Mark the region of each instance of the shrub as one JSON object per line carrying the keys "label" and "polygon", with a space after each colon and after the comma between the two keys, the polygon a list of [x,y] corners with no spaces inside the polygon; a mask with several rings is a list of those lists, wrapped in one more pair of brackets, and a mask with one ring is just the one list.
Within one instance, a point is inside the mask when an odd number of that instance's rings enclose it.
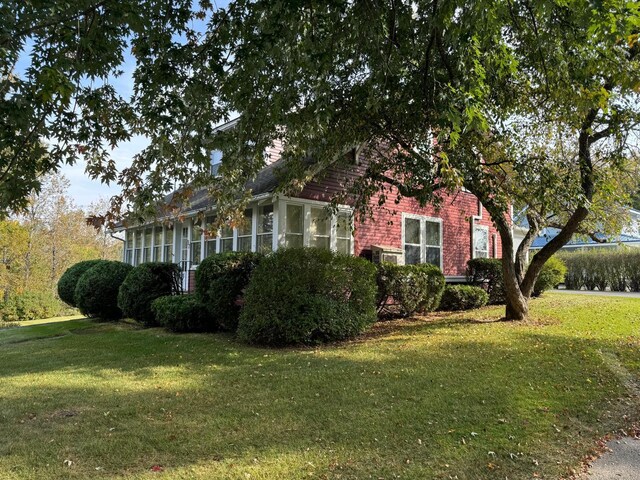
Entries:
{"label": "shrub", "polygon": [[171,331],[176,332],[194,332],[215,331],[217,327],[214,320],[208,315],[205,307],[198,299],[196,295],[177,295],[160,297],[152,301],[151,308],[157,323]]}
{"label": "shrub", "polygon": [[447,285],[444,290],[440,304],[440,310],[450,311],[467,310],[479,308],[487,304],[489,296],[483,288],[475,286],[465,285]]}
{"label": "shrub", "polygon": [[501,259],[487,258],[470,259],[467,263],[467,280],[471,285],[481,287],[485,289],[489,296],[489,304],[504,304],[506,299],[505,295],[502,268],[502,263]]}
{"label": "shrub", "polygon": [[7,322],[14,322],[48,318],[58,315],[62,309],[59,301],[50,292],[25,292],[20,294],[14,294],[9,297],[6,302],[0,303],[0,320]]}
{"label": "shrub", "polygon": [[122,312],[118,306],[117,299],[120,286],[133,268],[131,265],[117,261],[101,261],[85,272],[77,282],[75,293],[75,302],[82,314],[92,317],[97,317],[103,320],[114,320],[122,317]]}
{"label": "shrub", "polygon": [[76,308],[75,297],[75,288],[80,277],[88,270],[104,260],[88,260],[76,263],[65,271],[59,280],[57,285],[58,295],[61,300],[71,306]]}
{"label": "shrub", "polygon": [[212,255],[203,260],[198,267],[195,274],[196,292],[201,303],[205,305],[208,312],[224,330],[233,331],[237,329],[242,294],[248,285],[251,274],[262,258],[263,254],[247,252],[231,252]]}
{"label": "shrub", "polygon": [[592,290],[596,289],[603,290],[609,288],[613,291],[624,291],[629,290],[635,292],[640,291],[640,249],[624,249],[614,250],[595,248],[587,251],[565,252],[560,256],[568,268],[565,279],[565,284],[568,289],[583,289]]}
{"label": "shrub", "polygon": [[408,265],[398,265],[387,263],[378,264],[377,273],[377,299],[378,311],[401,316],[408,316],[418,312],[426,312],[435,310],[438,306],[445,286],[445,279],[439,268],[430,264]]}
{"label": "shrub", "polygon": [[328,250],[293,248],[280,250],[263,258],[254,271],[244,297],[245,303],[240,315],[238,336],[241,340],[251,343],[275,346],[295,344],[312,344],[349,338],[360,333],[376,321],[375,299],[376,293],[375,266],[364,259],[334,253]]}
{"label": "shrub", "polygon": [[559,284],[564,282],[566,271],[567,273],[567,268],[562,260],[557,257],[553,256],[546,261],[541,270],[534,286],[533,295],[535,297],[540,296],[544,291],[552,289],[558,286]]}
{"label": "shrub", "polygon": [[181,292],[181,274],[178,265],[170,263],[152,262],[139,265],[131,270],[120,287],[117,299],[117,303],[124,316],[132,318],[148,326],[158,325],[151,309],[151,303],[157,298],[171,295]]}

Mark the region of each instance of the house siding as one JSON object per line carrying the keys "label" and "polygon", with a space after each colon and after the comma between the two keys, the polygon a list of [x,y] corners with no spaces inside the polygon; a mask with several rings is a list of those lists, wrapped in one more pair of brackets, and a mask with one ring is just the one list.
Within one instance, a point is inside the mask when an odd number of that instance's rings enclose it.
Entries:
{"label": "house siding", "polygon": [[[384,208],[378,207],[379,196],[374,196],[371,200],[373,218],[355,225],[354,239],[355,245],[355,255],[369,257],[371,245],[382,245],[402,248],[402,213],[442,219],[443,273],[447,276],[465,276],[467,261],[472,258],[472,225],[488,226],[489,232],[489,257],[502,258],[502,248],[500,238],[487,210],[482,206],[480,216],[478,200],[472,193],[461,191],[454,195],[444,195],[442,204],[438,210],[432,205],[421,207],[416,200],[404,197],[396,204],[397,194],[387,194]],[[355,166],[351,169],[341,167],[328,169],[322,178],[309,183],[297,197],[312,200],[329,202],[334,195],[344,191],[345,187],[365,170],[363,166]]]}

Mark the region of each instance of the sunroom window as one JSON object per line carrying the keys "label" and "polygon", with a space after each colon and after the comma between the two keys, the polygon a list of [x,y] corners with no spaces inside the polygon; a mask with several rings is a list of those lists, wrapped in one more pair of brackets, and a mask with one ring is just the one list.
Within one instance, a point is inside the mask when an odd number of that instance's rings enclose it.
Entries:
{"label": "sunroom window", "polygon": [[286,218],[285,241],[286,247],[302,247],[304,244],[304,207],[300,205],[287,204],[286,209]]}
{"label": "sunroom window", "polygon": [[181,261],[185,263],[189,261],[189,231],[188,227],[183,227],[181,235]]}
{"label": "sunroom window", "polygon": [[193,224],[191,231],[190,252],[191,260],[192,264],[196,265],[200,263],[201,257],[201,247],[202,229],[199,225]]}
{"label": "sunroom window", "polygon": [[126,238],[125,262],[125,263],[132,264],[133,262],[133,232],[129,230],[127,230],[125,234]]}
{"label": "sunroom window", "polygon": [[309,246],[319,248],[330,249],[331,220],[327,212],[324,208],[320,208],[312,207],[310,210],[310,215]]}
{"label": "sunroom window", "polygon": [[474,228],[473,243],[474,254],[474,258],[489,258],[489,232],[487,226],[476,225]]}
{"label": "sunroom window", "polygon": [[151,258],[151,252],[152,232],[152,228],[146,228],[144,234],[144,239],[143,258],[142,262],[150,262]]}
{"label": "sunroom window", "polygon": [[441,267],[442,259],[441,224],[440,220],[414,216],[404,218],[404,242],[405,264],[429,263]]}
{"label": "sunroom window", "polygon": [[173,228],[168,228],[165,230],[164,243],[164,262],[173,262]]}
{"label": "sunroom window", "polygon": [[136,230],[135,233],[135,239],[134,260],[134,264],[135,266],[139,265],[141,261],[142,245],[142,241],[143,237],[142,234],[142,230]]}
{"label": "sunroom window", "polygon": [[258,212],[257,236],[256,249],[259,252],[267,252],[272,251],[273,247],[273,205],[267,205],[259,207]]}
{"label": "sunroom window", "polygon": [[230,227],[224,226],[226,227],[222,227],[220,237],[221,235],[220,242],[220,253],[233,251],[233,231]]}
{"label": "sunroom window", "polygon": [[211,231],[211,226],[215,221],[215,216],[207,216],[206,219],[205,244],[205,254],[207,257],[211,255],[216,253],[217,249],[217,235]]}
{"label": "sunroom window", "polygon": [[154,241],[153,252],[152,256],[154,261],[161,261],[162,234],[162,227],[156,226],[154,230]]}
{"label": "sunroom window", "polygon": [[252,227],[253,213],[252,209],[247,209],[244,213],[244,217],[242,222],[237,231],[237,251],[252,251]]}

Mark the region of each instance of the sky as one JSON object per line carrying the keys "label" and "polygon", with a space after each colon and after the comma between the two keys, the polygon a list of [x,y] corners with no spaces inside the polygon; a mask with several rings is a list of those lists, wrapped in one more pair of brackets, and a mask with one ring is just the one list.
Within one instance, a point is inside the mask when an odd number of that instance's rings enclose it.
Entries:
{"label": "sky", "polygon": [[[85,174],[85,163],[81,161],[73,165],[63,165],[60,171],[71,183],[68,193],[79,207],[87,207],[91,203],[102,198],[108,198],[119,193],[120,189],[117,184],[106,185],[97,180],[92,180]],[[139,136],[133,138],[128,142],[122,143],[111,153],[119,170],[129,165],[133,156],[144,148],[148,143],[145,137]],[[124,62],[121,66],[123,73],[118,77],[113,77],[109,80],[118,93],[127,99],[131,97],[133,90],[133,81],[132,77],[135,66],[135,61],[128,52],[124,56]],[[16,73],[23,73],[29,65],[29,59],[30,43],[26,43],[24,53],[16,64]],[[225,8],[228,4],[229,0],[214,0],[215,8]],[[205,21],[198,20],[191,25],[197,30],[205,30]]]}

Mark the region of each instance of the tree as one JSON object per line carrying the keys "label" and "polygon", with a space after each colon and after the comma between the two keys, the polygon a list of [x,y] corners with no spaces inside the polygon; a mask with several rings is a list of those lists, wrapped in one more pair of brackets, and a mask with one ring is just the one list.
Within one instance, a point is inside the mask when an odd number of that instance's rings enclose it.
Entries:
{"label": "tree", "polygon": [[[356,153],[367,160],[366,174],[342,194],[355,200],[359,215],[366,215],[371,197],[384,204],[390,189],[423,202],[443,202],[443,193],[465,187],[477,196],[492,215],[502,239],[508,319],[526,318],[529,296],[544,262],[599,213],[618,207],[622,200],[613,189],[614,182],[628,173],[629,138],[638,124],[640,73],[638,66],[640,18],[637,4],[618,0],[596,3],[579,0],[441,2],[437,0],[330,1],[286,2],[235,0],[222,9],[202,0],[197,8],[188,2],[100,2],[93,10],[106,15],[98,54],[91,73],[115,68],[125,45],[131,44],[136,63],[134,94],[129,104],[107,95],[73,117],[89,140],[89,173],[113,180],[115,174],[99,137],[117,141],[131,131],[148,136],[150,143],[118,177],[123,192],[112,200],[111,212],[98,220],[113,222],[128,208],[139,217],[151,215],[164,194],[179,186],[178,204],[196,187],[207,186],[218,203],[219,219],[239,210],[250,192],[238,199],[247,178],[254,176],[265,164],[265,147],[282,140],[287,165],[280,191],[295,189],[330,165],[344,163]],[[67,36],[53,37],[56,55],[63,54],[53,73],[78,69],[75,48],[81,46],[69,32],[78,18],[92,19],[74,2],[75,15],[61,17]],[[527,205],[530,229],[524,242],[516,252],[511,234],[510,206],[517,202]],[[550,222],[561,227],[560,233],[526,266],[525,253],[537,232]],[[211,179],[208,152],[215,147],[225,151],[220,177]],[[212,136],[215,125],[239,112],[237,127]],[[49,34],[48,19],[40,17],[31,35]],[[55,80],[54,95],[68,106],[70,98]],[[36,67],[48,66],[48,56],[31,56]],[[58,125],[63,137],[75,129],[63,122]],[[103,127],[104,113],[113,109],[113,122]],[[3,143],[3,150],[17,151],[14,143]]]}
{"label": "tree", "polygon": [[28,2],[21,0],[5,0],[0,6],[0,215],[25,207],[30,193],[39,189],[42,175],[57,171],[62,164],[85,160],[88,175],[109,182],[115,181],[117,172],[109,151],[117,144],[128,139],[135,133],[137,119],[128,100],[117,92],[113,84],[123,72],[124,61],[131,49],[167,51],[172,42],[172,35],[181,35],[192,16],[191,0],[72,0],[64,2]]}

